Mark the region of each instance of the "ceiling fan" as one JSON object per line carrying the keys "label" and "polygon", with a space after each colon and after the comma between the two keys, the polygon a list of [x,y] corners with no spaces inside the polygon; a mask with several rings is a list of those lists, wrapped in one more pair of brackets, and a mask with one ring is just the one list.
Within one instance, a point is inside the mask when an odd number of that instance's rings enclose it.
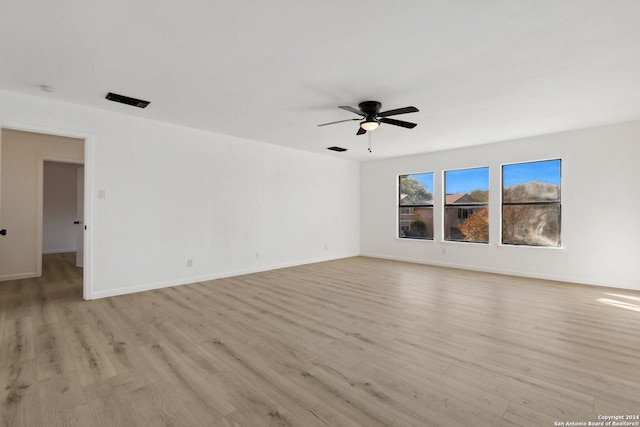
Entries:
{"label": "ceiling fan", "polygon": [[364,101],[359,104],[359,109],[348,106],[338,106],[340,108],[354,113],[362,117],[321,124],[317,126],[323,126],[350,121],[362,120],[356,135],[362,135],[377,128],[382,123],[408,128],[414,128],[418,124],[389,118],[387,117],[390,116],[415,112],[420,111],[415,107],[411,106],[380,112],[381,108],[381,103],[377,101]]}

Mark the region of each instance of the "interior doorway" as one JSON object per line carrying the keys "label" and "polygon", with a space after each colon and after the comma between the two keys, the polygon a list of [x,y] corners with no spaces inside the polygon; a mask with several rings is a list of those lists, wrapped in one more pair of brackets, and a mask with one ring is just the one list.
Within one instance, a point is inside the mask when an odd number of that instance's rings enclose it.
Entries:
{"label": "interior doorway", "polygon": [[84,223],[83,219],[84,205],[84,169],[83,164],[45,161],[43,179],[43,240],[42,251],[43,255],[49,254],[75,252],[76,267],[83,268],[83,247]]}
{"label": "interior doorway", "polygon": [[[85,176],[86,139],[76,135],[44,132],[40,129],[2,126],[0,138],[0,229],[7,231],[0,237],[0,281],[13,280],[42,276],[42,255],[48,251],[74,249],[79,255],[77,262],[84,267],[83,276],[83,295],[86,300],[91,297],[86,281],[88,262],[91,258],[87,254],[87,236],[84,218],[88,208],[85,202],[87,188]],[[76,199],[73,204],[74,212],[45,218],[45,197],[51,196],[46,193],[45,171],[52,165],[68,167],[74,176],[72,183],[74,187],[66,189],[66,197],[70,198],[70,193]],[[57,240],[53,235],[63,231],[60,221],[71,221],[70,227],[75,231],[72,244],[69,235],[64,238],[58,236]],[[61,209],[60,205],[54,203],[53,209]]]}

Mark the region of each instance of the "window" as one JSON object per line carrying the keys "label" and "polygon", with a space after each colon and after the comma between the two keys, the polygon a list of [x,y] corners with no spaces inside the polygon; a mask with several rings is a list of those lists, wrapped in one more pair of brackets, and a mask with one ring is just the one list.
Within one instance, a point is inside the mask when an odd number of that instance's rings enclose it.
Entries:
{"label": "window", "polygon": [[459,208],[457,214],[458,219],[467,219],[469,216],[471,212],[470,213],[470,209],[464,208]]}
{"label": "window", "polygon": [[433,194],[430,192],[433,187],[433,173],[424,173],[420,174],[404,175],[399,177],[398,192],[399,196],[398,207],[399,211],[398,228],[398,237],[402,238],[425,239],[433,239]]}
{"label": "window", "polygon": [[489,193],[489,167],[449,171],[445,171],[445,204],[444,227],[444,238],[448,241],[459,241],[481,243],[488,243],[489,237],[488,209]]}
{"label": "window", "polygon": [[502,172],[502,244],[560,247],[561,203],[560,181],[561,173],[561,160],[552,160],[503,165]]}

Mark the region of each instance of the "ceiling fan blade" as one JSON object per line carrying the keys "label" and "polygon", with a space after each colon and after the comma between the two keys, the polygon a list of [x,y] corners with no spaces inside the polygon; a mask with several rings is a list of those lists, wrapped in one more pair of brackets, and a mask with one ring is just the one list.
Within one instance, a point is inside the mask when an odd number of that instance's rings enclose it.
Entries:
{"label": "ceiling fan blade", "polygon": [[386,118],[379,118],[380,122],[403,127],[410,129],[413,128],[418,124],[409,122],[394,119]]}
{"label": "ceiling fan blade", "polygon": [[326,123],[316,125],[318,126],[323,126],[335,124],[350,121],[354,121],[361,120],[361,118],[352,118],[354,119],[349,119],[337,121]]}
{"label": "ceiling fan blade", "polygon": [[367,131],[363,129],[360,126],[356,134],[357,135],[361,135],[366,133]]}
{"label": "ceiling fan blade", "polygon": [[348,106],[341,106],[337,107],[354,113],[364,117],[366,114],[359,110],[355,108]]}
{"label": "ceiling fan blade", "polygon": [[410,107],[405,107],[378,113],[377,117],[385,117],[393,115],[403,114],[417,112],[419,111],[416,107],[412,106],[408,106]]}

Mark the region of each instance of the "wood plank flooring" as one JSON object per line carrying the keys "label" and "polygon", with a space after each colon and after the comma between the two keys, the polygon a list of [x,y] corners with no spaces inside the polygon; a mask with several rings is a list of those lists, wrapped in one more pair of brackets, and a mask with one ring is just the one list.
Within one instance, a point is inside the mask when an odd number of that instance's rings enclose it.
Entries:
{"label": "wood plank flooring", "polygon": [[598,415],[640,415],[640,292],[509,277],[358,257],[92,301],[82,301],[81,271],[73,266],[73,254],[45,255],[42,278],[0,283],[0,426],[223,426],[554,426],[567,421],[598,421]]}

